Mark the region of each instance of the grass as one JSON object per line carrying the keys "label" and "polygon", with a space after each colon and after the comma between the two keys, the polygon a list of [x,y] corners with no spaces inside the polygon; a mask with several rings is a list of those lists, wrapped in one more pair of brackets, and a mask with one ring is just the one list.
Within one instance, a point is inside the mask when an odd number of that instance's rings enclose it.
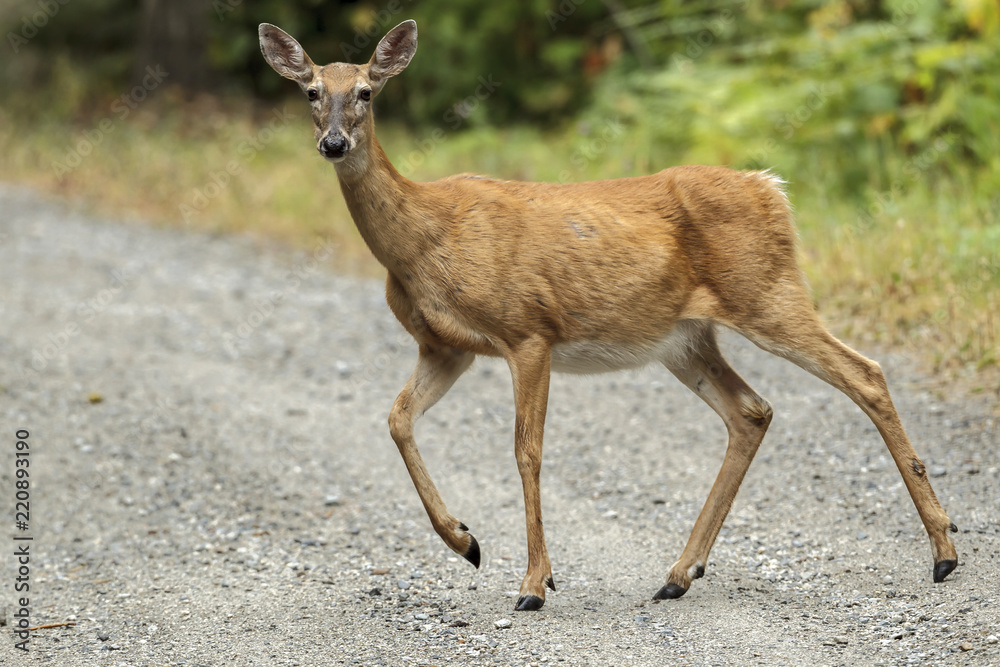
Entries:
{"label": "grass", "polygon": [[[379,271],[349,219],[332,167],[316,155],[306,105],[297,99],[274,108],[210,98],[181,103],[167,93],[122,116],[106,104],[93,113],[40,114],[0,107],[0,180],[23,183],[82,204],[98,214],[223,233],[243,233],[293,244],[309,244],[320,236],[339,245],[337,270],[374,274]],[[977,374],[971,388],[995,392],[1000,341],[1000,228],[994,220],[997,203],[976,196],[976,173],[959,171],[945,179],[916,178],[900,190],[873,191],[869,207],[846,201],[824,189],[824,170],[834,168],[819,157],[813,174],[786,174],[800,229],[803,265],[820,310],[837,334],[862,345],[911,346],[947,378]],[[406,176],[425,181],[465,170],[523,180],[575,181],[647,173],[670,165],[658,163],[643,129],[609,124],[576,123],[549,133],[530,127],[454,129],[446,125],[414,131],[382,122],[378,135],[391,159]]]}

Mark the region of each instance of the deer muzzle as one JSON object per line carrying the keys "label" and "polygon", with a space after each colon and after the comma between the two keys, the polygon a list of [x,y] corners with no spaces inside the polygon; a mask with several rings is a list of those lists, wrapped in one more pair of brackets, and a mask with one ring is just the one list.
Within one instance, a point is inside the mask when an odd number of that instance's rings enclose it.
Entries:
{"label": "deer muzzle", "polygon": [[324,158],[331,160],[337,160],[342,159],[350,148],[350,143],[347,137],[343,133],[337,132],[326,134],[317,146],[318,150]]}

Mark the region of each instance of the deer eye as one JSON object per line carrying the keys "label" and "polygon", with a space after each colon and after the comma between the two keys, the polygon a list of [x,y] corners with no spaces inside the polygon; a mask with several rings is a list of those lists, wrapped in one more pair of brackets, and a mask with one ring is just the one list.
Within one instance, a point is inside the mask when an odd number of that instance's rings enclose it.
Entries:
{"label": "deer eye", "polygon": [[365,88],[360,91],[359,95],[360,99],[366,101],[370,101],[372,92],[370,88]]}
{"label": "deer eye", "polygon": [[315,89],[311,88],[307,90],[307,96],[310,101],[314,101],[316,100],[318,96],[318,91]]}

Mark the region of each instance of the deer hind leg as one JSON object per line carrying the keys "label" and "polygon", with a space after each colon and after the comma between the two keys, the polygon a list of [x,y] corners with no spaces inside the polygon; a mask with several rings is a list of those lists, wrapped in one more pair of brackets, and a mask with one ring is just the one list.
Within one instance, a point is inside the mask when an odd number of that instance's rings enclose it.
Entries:
{"label": "deer hind leg", "polygon": [[771,308],[769,312],[783,312],[782,319],[759,320],[740,330],[761,348],[787,359],[840,390],[855,402],[875,424],[898,468],[930,540],[934,560],[933,581],[940,582],[957,567],[957,553],[947,531],[958,532],[940,504],[929,481],[923,464],[909,441],[890,395],[885,377],[878,363],[868,359],[844,344],[828,332],[818,319],[803,288],[789,295],[784,304]]}
{"label": "deer hind leg", "polygon": [[468,531],[467,526],[449,513],[425,466],[413,436],[413,424],[425,411],[431,407],[447,392],[457,379],[471,364],[474,359],[474,354],[447,347],[437,347],[421,344],[417,366],[406,385],[396,400],[389,416],[390,433],[398,448],[420,498],[435,530],[448,546],[478,568],[480,564],[480,549],[476,540]]}
{"label": "deer hind leg", "polygon": [[683,383],[707,403],[725,422],[729,435],[728,446],[721,468],[680,558],[671,566],[666,583],[655,595],[653,599],[671,599],[680,597],[688,590],[693,580],[703,576],[710,551],[769,424],[772,416],[771,406],[750,387],[727,363],[718,348],[713,324],[689,322],[678,324],[679,332],[688,342],[688,353],[669,356],[663,360],[664,365]]}
{"label": "deer hind leg", "polygon": [[541,608],[545,600],[545,587],[555,589],[542,523],[539,480],[542,457],[543,430],[546,413],[550,375],[551,353],[549,346],[542,341],[532,340],[522,344],[514,351],[507,355],[514,386],[516,416],[515,421],[515,456],[522,483],[525,507],[528,559],[527,571],[521,585],[519,598],[515,606],[515,611],[529,611]]}

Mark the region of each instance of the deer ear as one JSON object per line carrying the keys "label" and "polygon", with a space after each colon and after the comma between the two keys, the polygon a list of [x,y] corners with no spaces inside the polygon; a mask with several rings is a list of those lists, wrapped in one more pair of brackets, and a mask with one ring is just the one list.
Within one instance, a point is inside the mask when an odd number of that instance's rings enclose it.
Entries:
{"label": "deer ear", "polygon": [[298,42],[288,34],[274,25],[263,23],[259,27],[260,46],[263,56],[268,63],[277,73],[286,78],[294,80],[304,85],[312,79],[314,64]]}
{"label": "deer ear", "polygon": [[387,79],[400,73],[409,63],[416,51],[417,45],[417,26],[414,20],[408,20],[401,23],[391,30],[382,38],[369,62],[369,77],[376,91],[382,87]]}

